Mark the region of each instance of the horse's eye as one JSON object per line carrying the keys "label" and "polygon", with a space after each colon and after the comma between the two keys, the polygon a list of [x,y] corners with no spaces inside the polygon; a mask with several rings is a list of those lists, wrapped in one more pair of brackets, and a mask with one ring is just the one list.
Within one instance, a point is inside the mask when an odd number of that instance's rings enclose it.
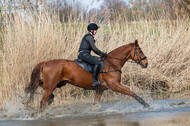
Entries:
{"label": "horse's eye", "polygon": [[142,53],[142,51],[139,51],[139,53]]}

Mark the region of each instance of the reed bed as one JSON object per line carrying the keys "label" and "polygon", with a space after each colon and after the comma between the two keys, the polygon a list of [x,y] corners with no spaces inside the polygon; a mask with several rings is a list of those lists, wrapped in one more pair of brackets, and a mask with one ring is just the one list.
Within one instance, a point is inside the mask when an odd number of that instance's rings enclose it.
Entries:
{"label": "reed bed", "polygon": [[[138,38],[140,46],[147,57],[148,57],[149,65],[147,69],[143,69],[136,64],[126,63],[122,70],[123,71],[122,78],[122,84],[129,88],[138,94],[143,96],[148,97],[155,92],[180,92],[189,90],[190,78],[190,54],[189,56],[190,48],[190,22],[189,18],[182,18],[184,19],[170,20],[151,20],[130,21],[122,23],[106,23],[96,22],[101,26],[95,38],[97,47],[105,52],[109,52],[117,47],[133,42]],[[24,89],[29,82],[32,70],[36,64],[44,60],[59,59],[68,59],[73,60],[77,58],[79,45],[83,36],[87,31],[86,30],[88,23],[87,21],[81,21],[61,22],[58,18],[57,13],[50,13],[44,10],[41,13],[34,17],[31,13],[27,13],[27,20],[21,16],[15,14],[13,19],[8,17],[7,21],[2,30],[3,36],[2,40],[1,59],[1,81],[0,85],[1,89],[0,94],[0,103],[1,109],[8,102],[24,98]],[[94,97],[94,91],[86,91],[80,88],[75,87],[71,85],[67,85],[59,89],[54,90],[55,98],[53,106],[59,106],[67,104],[74,104],[79,102],[88,103],[92,102]],[[126,100],[132,98],[107,90],[103,96],[102,101],[110,101],[120,99]],[[34,101],[30,104],[34,107],[39,107],[39,103],[42,97],[43,90],[39,87],[34,97]]]}

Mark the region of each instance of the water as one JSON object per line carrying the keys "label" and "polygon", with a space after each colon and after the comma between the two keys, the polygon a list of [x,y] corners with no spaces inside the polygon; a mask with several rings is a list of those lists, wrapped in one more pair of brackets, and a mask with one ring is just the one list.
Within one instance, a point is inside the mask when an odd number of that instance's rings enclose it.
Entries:
{"label": "water", "polygon": [[0,118],[0,126],[27,126],[25,125],[40,126],[71,126],[79,125],[86,126],[116,126],[120,125],[135,126],[146,126],[151,125],[158,126],[162,125],[181,126],[190,126],[190,108],[189,99],[175,100],[170,99],[166,100],[151,100],[147,102],[150,103],[150,108],[142,108],[144,107],[135,101],[133,102],[116,101],[114,102],[106,102],[95,105],[89,104],[84,104],[70,105],[62,107],[57,107],[49,106],[42,110],[38,109],[27,108],[18,101],[13,107],[12,103],[7,103],[5,106],[5,110],[1,110]]}

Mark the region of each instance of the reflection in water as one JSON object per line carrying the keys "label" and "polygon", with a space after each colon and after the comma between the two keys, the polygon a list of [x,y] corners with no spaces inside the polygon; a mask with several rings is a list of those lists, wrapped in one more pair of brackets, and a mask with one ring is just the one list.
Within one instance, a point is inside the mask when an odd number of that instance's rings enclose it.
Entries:
{"label": "reflection in water", "polygon": [[44,121],[40,120],[30,121],[3,121],[0,125],[11,126],[32,126],[30,125],[35,126],[119,126],[117,125],[122,126],[139,126],[139,123],[137,122],[127,122],[127,121],[117,117],[116,119],[111,119],[113,118],[107,119],[99,119],[95,118],[93,119],[82,119],[78,120],[80,119],[66,120],[62,119],[56,120],[48,120]]}
{"label": "reflection in water", "polygon": [[140,125],[141,124],[143,126],[190,126],[190,112],[163,112],[163,113],[159,115],[159,114],[145,119],[141,121]]}
{"label": "reflection in water", "polygon": [[[32,126],[30,125],[35,126],[189,126],[190,124],[190,112],[144,112],[142,113],[132,113],[124,115],[113,116],[97,117],[90,117],[64,118],[55,119],[41,120],[30,120],[26,121],[22,120],[18,121],[18,120],[13,121],[8,120],[2,121],[0,123],[1,126]],[[139,116],[134,116],[137,115]]]}

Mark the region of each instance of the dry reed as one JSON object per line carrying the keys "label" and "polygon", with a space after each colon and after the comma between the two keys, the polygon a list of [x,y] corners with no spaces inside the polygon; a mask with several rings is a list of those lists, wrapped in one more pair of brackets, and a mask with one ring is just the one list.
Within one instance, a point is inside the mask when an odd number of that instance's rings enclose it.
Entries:
{"label": "dry reed", "polygon": [[[108,52],[118,47],[128,43],[134,42],[137,38],[142,49],[148,58],[149,62],[149,66],[147,69],[143,69],[135,64],[126,63],[123,69],[122,84],[123,84],[135,92],[140,95],[150,94],[152,92],[157,91],[178,92],[189,89],[190,77],[190,54],[189,56],[190,48],[190,21],[187,17],[180,20],[168,20],[146,21],[146,20],[135,22],[117,23],[113,24],[99,23],[100,27],[98,33],[95,37],[97,42],[97,47],[106,52]],[[67,59],[74,60],[77,56],[78,48],[82,37],[86,32],[87,22],[77,22],[79,21],[65,22],[61,23],[58,17],[57,13],[53,13],[54,16],[44,9],[36,17],[30,13],[27,13],[27,19],[15,14],[14,19],[9,18],[6,23],[3,30],[4,35],[3,40],[3,47],[1,51],[2,63],[2,79],[0,85],[1,89],[0,93],[1,107],[7,102],[16,100],[20,97],[23,97],[24,89],[28,83],[32,69],[36,64],[44,60],[59,59]],[[69,85],[55,90],[55,101],[53,105],[57,106],[79,102],[92,102],[94,95],[94,91],[88,91]],[[115,100],[112,98],[121,98],[125,100],[126,96],[114,93],[109,90],[104,93],[102,100]],[[38,107],[43,93],[43,89],[39,88],[35,96],[35,100],[32,103],[34,107]]]}

